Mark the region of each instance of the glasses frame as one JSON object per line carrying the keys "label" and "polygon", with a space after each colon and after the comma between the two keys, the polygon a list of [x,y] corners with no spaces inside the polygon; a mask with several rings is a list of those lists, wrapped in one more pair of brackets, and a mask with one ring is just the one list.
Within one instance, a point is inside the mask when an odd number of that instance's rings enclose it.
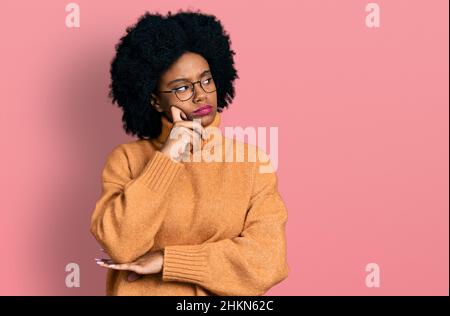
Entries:
{"label": "glasses frame", "polygon": [[[177,94],[176,88],[174,88],[170,90],[157,90],[158,92],[165,93],[174,93],[178,100],[179,100],[182,102],[190,100],[194,95],[195,93],[195,84],[199,83],[200,85],[200,86],[205,93],[212,93],[216,91],[217,91],[217,85],[214,90],[209,92],[205,90],[205,89],[201,83],[202,80],[197,80],[199,81],[192,82],[188,81],[191,87],[191,95],[188,99],[184,100],[180,99],[178,95]],[[213,77],[211,76],[210,78],[214,83],[215,84]]]}

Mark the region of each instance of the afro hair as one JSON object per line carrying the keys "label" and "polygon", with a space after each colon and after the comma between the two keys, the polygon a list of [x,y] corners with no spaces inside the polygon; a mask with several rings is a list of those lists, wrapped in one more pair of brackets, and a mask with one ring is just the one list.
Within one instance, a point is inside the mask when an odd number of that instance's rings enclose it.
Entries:
{"label": "afro hair", "polygon": [[218,112],[222,112],[233,100],[235,93],[233,83],[238,76],[234,64],[233,56],[235,52],[230,48],[231,42],[220,21],[213,15],[190,11],[180,11],[175,14],[168,12],[167,17],[157,13],[147,12],[138,19],[137,23],[127,28],[126,33],[115,46],[116,54],[112,61],[110,70],[111,80],[109,87],[109,96],[123,111],[122,120],[124,129],[127,134],[136,135],[139,139],[156,138],[161,132],[161,113],[155,110],[150,104],[150,95],[155,92],[159,78],[177,59],[186,52],[193,52],[201,55],[207,60],[217,87],[217,102]]}

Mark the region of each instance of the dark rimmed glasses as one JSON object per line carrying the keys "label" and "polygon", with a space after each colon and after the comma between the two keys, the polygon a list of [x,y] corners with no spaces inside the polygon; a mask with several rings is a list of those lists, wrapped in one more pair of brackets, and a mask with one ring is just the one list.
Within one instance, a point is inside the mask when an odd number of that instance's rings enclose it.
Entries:
{"label": "dark rimmed glasses", "polygon": [[212,77],[207,77],[202,79],[195,82],[190,82],[188,81],[180,83],[180,86],[175,87],[170,90],[162,91],[157,91],[164,93],[174,93],[180,101],[186,101],[190,99],[194,94],[195,84],[199,83],[202,89],[207,93],[211,93],[216,91],[216,86],[214,81]]}

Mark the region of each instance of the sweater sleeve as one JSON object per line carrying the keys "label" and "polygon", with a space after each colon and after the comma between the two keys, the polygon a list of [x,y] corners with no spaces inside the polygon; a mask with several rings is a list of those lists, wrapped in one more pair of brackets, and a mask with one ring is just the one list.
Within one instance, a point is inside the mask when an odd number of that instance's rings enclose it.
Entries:
{"label": "sweater sleeve", "polygon": [[94,237],[113,260],[119,263],[132,262],[150,250],[154,243],[155,236],[159,229],[165,215],[160,206],[164,200],[166,193],[179,172],[184,167],[182,163],[175,162],[157,150],[145,166],[139,176],[132,179],[127,155],[121,144],[112,151],[108,157],[102,173],[102,193],[96,204],[92,214],[90,230]]}
{"label": "sweater sleeve", "polygon": [[[246,216],[243,230],[239,236],[212,242],[208,242],[198,245],[175,245],[164,247],[164,260],[162,277],[164,281],[173,281],[193,283],[202,287],[217,295],[230,296],[250,296],[263,295],[273,286],[287,277],[289,270],[286,258],[285,224],[287,220],[287,211],[277,189],[277,177],[274,171],[261,173],[256,162],[254,172],[253,190]],[[273,167],[267,157],[269,167]]]}

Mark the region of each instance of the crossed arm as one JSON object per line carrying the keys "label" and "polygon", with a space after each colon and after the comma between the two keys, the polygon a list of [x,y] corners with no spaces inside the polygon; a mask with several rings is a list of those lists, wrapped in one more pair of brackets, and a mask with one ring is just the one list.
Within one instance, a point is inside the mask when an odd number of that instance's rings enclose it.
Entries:
{"label": "crossed arm", "polygon": [[287,277],[289,270],[286,260],[285,226],[287,219],[287,211],[277,189],[277,178],[275,173],[259,173],[258,162],[254,166],[252,195],[247,212],[243,231],[237,237],[196,245],[180,245],[168,246],[160,251],[151,251],[155,236],[165,215],[159,207],[173,180],[183,168],[183,164],[174,162],[159,152],[150,160],[140,176],[132,180],[123,170],[126,160],[119,148],[112,155],[103,172],[103,193],[95,208],[92,218],[91,231],[112,259],[97,259],[98,265],[107,268],[130,271],[129,280],[134,281],[142,275],[162,272],[162,280],[166,282],[174,281],[191,283],[201,286],[218,295],[262,295],[273,286]]}

